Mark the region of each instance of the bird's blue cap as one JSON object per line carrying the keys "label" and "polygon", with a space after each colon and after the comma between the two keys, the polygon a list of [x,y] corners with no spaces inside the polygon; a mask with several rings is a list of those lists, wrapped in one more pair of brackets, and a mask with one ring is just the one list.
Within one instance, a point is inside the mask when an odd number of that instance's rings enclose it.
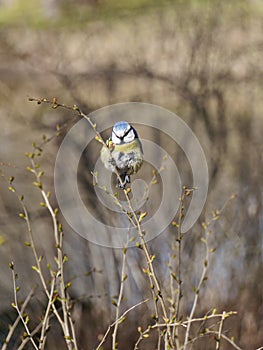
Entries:
{"label": "bird's blue cap", "polygon": [[113,130],[116,132],[120,131],[124,131],[128,129],[130,126],[128,122],[124,121],[118,121],[118,122],[114,124]]}

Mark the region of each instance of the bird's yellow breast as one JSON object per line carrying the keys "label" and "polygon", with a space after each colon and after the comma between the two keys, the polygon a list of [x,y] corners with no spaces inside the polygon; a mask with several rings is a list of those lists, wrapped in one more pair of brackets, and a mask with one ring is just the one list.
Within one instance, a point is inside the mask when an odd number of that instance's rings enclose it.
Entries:
{"label": "bird's yellow breast", "polygon": [[137,139],[135,139],[135,140],[129,143],[115,144],[114,147],[114,151],[119,152],[125,152],[125,153],[133,151],[138,151],[142,153],[142,149],[140,141]]}

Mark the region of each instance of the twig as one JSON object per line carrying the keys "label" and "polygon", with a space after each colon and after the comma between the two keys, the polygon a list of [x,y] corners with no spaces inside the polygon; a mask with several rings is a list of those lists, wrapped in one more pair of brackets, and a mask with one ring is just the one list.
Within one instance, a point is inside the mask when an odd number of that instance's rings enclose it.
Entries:
{"label": "twig", "polygon": [[[182,234],[181,227],[184,216],[185,202],[186,197],[190,196],[194,189],[190,189],[183,185],[182,193],[180,198],[180,202],[179,213],[178,223],[174,222],[174,224],[177,228],[177,237],[176,241],[177,245],[177,269],[176,273],[172,272],[170,274],[171,296],[171,301],[173,309],[174,307],[174,312],[170,312],[170,319],[174,318],[179,320],[180,303],[182,296],[182,290],[181,267],[181,256]],[[178,334],[179,329],[176,325],[173,329],[172,335],[175,340],[177,349],[180,349],[180,346]],[[177,290],[176,299],[175,301],[174,279],[177,284]]]}
{"label": "twig", "polygon": [[222,315],[221,320],[219,325],[218,336],[216,339],[216,350],[219,350],[220,348],[220,342],[223,328],[223,324],[226,317],[226,312],[224,311]]}
{"label": "twig", "polygon": [[[17,350],[20,350],[24,349],[25,345],[28,343],[29,339],[30,338],[24,338],[21,343]],[[31,333],[31,336],[33,336],[38,333],[42,326],[42,323],[39,323]]]}
{"label": "twig", "polygon": [[[170,326],[180,326],[187,327],[187,324],[195,322],[201,322],[212,319],[217,318],[222,318],[224,315],[224,319],[233,315],[235,315],[238,313],[235,311],[228,311],[230,312],[219,313],[221,314],[216,314],[206,315],[202,317],[190,319],[183,321],[174,322],[170,323]],[[158,323],[156,324],[151,326],[151,328],[162,327],[164,327],[168,324],[164,323]]]}
{"label": "twig", "polygon": [[[224,334],[223,333],[219,336],[228,342],[230,344],[236,349],[238,350],[242,350],[242,348],[241,348],[231,339]],[[206,334],[214,334],[218,336],[219,332],[217,331],[208,330],[207,329]]]}
{"label": "twig", "polygon": [[112,327],[118,322],[122,319],[131,311],[135,308],[139,306],[144,303],[149,301],[149,299],[146,299],[134,305],[128,309],[116,320],[111,324],[108,327],[108,328],[99,344],[96,348],[95,350],[100,350],[100,349],[102,345],[105,341]]}
{"label": "twig", "polygon": [[201,276],[197,287],[195,290],[195,295],[190,314],[189,319],[189,323],[188,321],[187,326],[184,343],[183,350],[186,350],[189,338],[190,331],[192,323],[192,319],[193,319],[197,304],[199,297],[199,293],[202,285],[205,280],[205,278],[207,271],[208,267],[209,249],[207,239],[207,231],[206,234],[206,239],[203,239],[203,241],[206,247],[206,255],[203,264],[203,268]]}
{"label": "twig", "polygon": [[[120,311],[120,307],[123,296],[124,288],[124,283],[127,277],[126,272],[125,274],[126,264],[126,260],[127,246],[127,242],[123,249],[123,256],[121,274],[121,281],[119,293],[117,302],[116,307],[116,311],[115,320],[117,320],[119,319]],[[117,337],[118,327],[120,323],[121,322],[125,319],[123,317],[120,321],[115,323],[112,336],[112,350],[118,349],[117,348],[117,340],[116,342]]]}
{"label": "twig", "polygon": [[[10,328],[8,333],[6,337],[3,345],[1,348],[1,350],[6,350],[9,343],[16,328],[19,323],[20,319],[20,315],[18,313],[18,316]],[[32,296],[34,292],[35,288],[32,288],[22,305],[20,312],[23,316],[23,314],[27,305],[31,299]],[[31,335],[33,335],[33,332],[31,332]]]}
{"label": "twig", "polygon": [[139,330],[140,335],[134,346],[134,350],[138,350],[139,348],[139,343],[144,339],[147,337],[149,337],[149,331],[153,328],[152,326],[148,326],[146,330],[144,331],[141,330],[141,327],[138,327],[138,332]]}
{"label": "twig", "polygon": [[46,337],[46,333],[48,329],[49,325],[49,318],[50,310],[52,306],[53,300],[53,295],[55,286],[56,278],[57,277],[53,276],[51,284],[49,300],[48,298],[48,304],[46,307],[46,309],[44,317],[42,322],[42,326],[40,338],[39,343],[39,350],[40,350],[44,349],[45,345]]}
{"label": "twig", "polygon": [[[167,321],[167,331],[170,344],[173,348],[173,342],[170,329],[168,316],[162,295],[160,285],[155,272],[153,265],[154,256],[151,256],[149,252],[148,246],[145,240],[144,235],[142,231],[141,226],[139,219],[133,209],[130,201],[129,194],[128,196],[129,191],[125,190],[124,189],[124,193],[131,213],[136,223],[137,228],[139,237],[141,242],[141,246],[145,254],[146,260],[148,267],[148,271],[145,271],[149,279],[155,305],[156,317],[157,322],[159,318],[157,302],[159,299],[162,310],[164,319]],[[160,338],[160,332],[159,334],[159,340]]]}
{"label": "twig", "polygon": [[32,336],[27,324],[28,321],[24,319],[23,315],[20,309],[19,310],[19,306],[17,298],[17,291],[16,280],[17,276],[14,271],[14,264],[12,263],[11,262],[10,267],[12,271],[13,284],[14,296],[14,303],[13,305],[17,312],[21,321],[22,322],[26,332],[26,336],[29,337],[32,344],[35,349],[38,350],[38,347],[35,341]]}

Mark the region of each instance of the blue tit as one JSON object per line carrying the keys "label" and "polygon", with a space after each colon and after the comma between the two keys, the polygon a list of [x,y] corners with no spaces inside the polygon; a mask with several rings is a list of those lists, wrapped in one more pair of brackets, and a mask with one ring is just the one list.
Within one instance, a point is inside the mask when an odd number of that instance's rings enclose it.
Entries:
{"label": "blue tit", "polygon": [[117,182],[116,187],[124,189],[127,183],[130,183],[130,175],[136,173],[140,168],[142,164],[143,160],[143,152],[141,143],[139,139],[136,131],[128,122],[124,121],[118,121],[113,127],[112,131],[111,136],[106,143],[108,147],[103,146],[100,153],[101,159],[106,168],[113,172],[117,171],[122,181],[122,184],[117,177]]}

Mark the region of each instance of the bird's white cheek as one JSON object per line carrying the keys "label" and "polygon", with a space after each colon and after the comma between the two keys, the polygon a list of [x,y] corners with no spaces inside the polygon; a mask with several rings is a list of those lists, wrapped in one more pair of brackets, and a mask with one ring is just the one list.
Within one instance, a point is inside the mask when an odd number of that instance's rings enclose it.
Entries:
{"label": "bird's white cheek", "polygon": [[124,137],[123,141],[125,142],[123,143],[128,143],[133,141],[135,138],[135,137],[134,133],[129,133],[128,135]]}
{"label": "bird's white cheek", "polygon": [[115,133],[114,135],[113,133],[111,138],[113,143],[116,144],[120,144],[120,139],[116,137]]}

